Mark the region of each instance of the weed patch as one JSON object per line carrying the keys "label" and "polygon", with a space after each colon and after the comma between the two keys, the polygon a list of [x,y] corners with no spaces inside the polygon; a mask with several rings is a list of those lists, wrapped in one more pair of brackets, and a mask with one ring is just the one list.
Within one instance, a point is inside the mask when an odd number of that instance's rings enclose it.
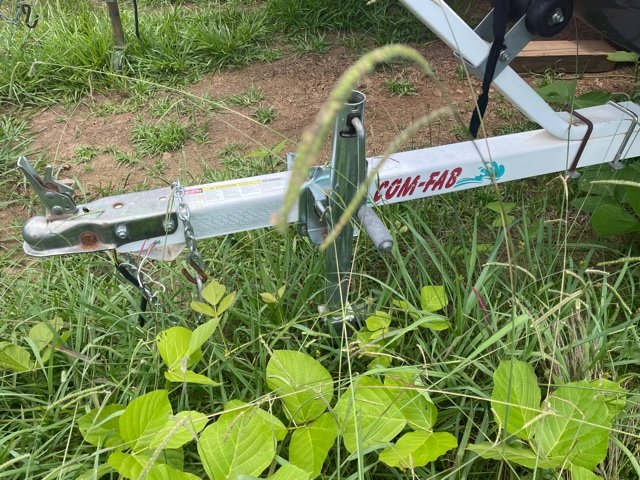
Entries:
{"label": "weed patch", "polygon": [[404,97],[404,96],[417,95],[417,91],[413,83],[409,80],[401,78],[393,78],[385,80],[384,85],[389,94],[393,96]]}
{"label": "weed patch", "polygon": [[176,120],[171,120],[157,124],[141,123],[137,123],[132,130],[132,142],[138,155],[142,155],[152,156],[159,155],[165,152],[170,152],[178,149],[184,145],[189,136],[187,127]]}

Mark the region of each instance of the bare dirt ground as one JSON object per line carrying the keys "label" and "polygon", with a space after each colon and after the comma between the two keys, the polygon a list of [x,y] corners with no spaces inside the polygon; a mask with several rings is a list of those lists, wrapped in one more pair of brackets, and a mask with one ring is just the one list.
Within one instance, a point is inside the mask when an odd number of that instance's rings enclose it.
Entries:
{"label": "bare dirt ground", "polygon": [[[195,180],[202,172],[203,165],[215,165],[218,152],[231,144],[241,144],[249,148],[270,147],[287,138],[289,151],[294,149],[304,127],[310,123],[341,75],[358,57],[342,47],[337,47],[327,54],[292,55],[272,63],[255,64],[245,68],[207,75],[196,84],[186,88],[189,93],[215,99],[240,94],[252,86],[264,93],[263,105],[275,107],[279,115],[267,127],[251,119],[253,108],[231,107],[236,112],[199,113],[200,120],[208,121],[208,143],[201,146],[190,140],[180,151],[164,153],[164,167],[161,176],[154,175],[157,181],[168,181],[186,173]],[[402,128],[431,110],[445,105],[449,98],[462,114],[470,111],[473,100],[467,81],[455,79],[456,60],[444,45],[435,43],[421,49],[433,64],[440,79],[446,79],[447,91],[443,96],[434,83],[412,67],[400,65],[384,69],[365,79],[359,87],[367,96],[366,118],[368,153],[373,154],[381,151]],[[78,178],[87,188],[119,185],[132,174],[132,168],[119,166],[114,157],[104,153],[94,158],[89,169],[73,161],[80,146],[111,147],[134,154],[130,132],[140,112],[130,112],[99,117],[93,113],[104,99],[88,99],[74,108],[56,107],[41,112],[32,118],[31,127],[35,135],[32,146],[35,151],[43,151],[52,163],[64,166],[64,174]],[[384,85],[384,79],[398,77],[411,81],[416,89],[416,95],[398,97],[390,95]],[[456,141],[449,128],[439,125],[429,139],[437,144]],[[140,165],[133,167],[134,176],[142,179],[149,167],[162,157],[156,158],[146,157]]]}
{"label": "bare dirt ground", "polygon": [[[109,190],[123,190],[167,183],[179,177],[186,183],[198,183],[205,168],[217,168],[220,152],[231,145],[243,148],[246,153],[260,147],[272,147],[286,138],[288,144],[284,151],[293,151],[305,126],[310,123],[340,76],[359,57],[344,46],[336,35],[328,54],[289,55],[273,63],[258,63],[244,68],[209,74],[184,90],[190,94],[215,99],[244,92],[252,86],[264,93],[263,105],[275,107],[278,117],[267,126],[250,119],[255,107],[232,107],[234,111],[208,111],[204,108],[194,109],[179,118],[203,125],[207,129],[205,143],[188,140],[180,150],[144,157],[136,165],[123,165],[111,154],[102,152],[87,162],[77,161],[78,148],[89,146],[100,149],[109,147],[133,156],[131,132],[136,122],[158,122],[148,112],[153,103],[164,95],[161,91],[134,111],[104,115],[99,113],[104,103],[116,104],[125,99],[97,97],[89,98],[74,107],[57,106],[37,113],[30,119],[33,134],[32,153],[43,153],[47,161],[61,168],[61,176],[74,178],[91,197]],[[359,89],[367,95],[366,118],[368,156],[380,153],[397,134],[412,121],[437,108],[450,103],[465,120],[469,119],[480,84],[476,79],[470,81],[461,74],[458,61],[447,47],[438,41],[417,47],[431,63],[438,77],[445,84],[445,92],[441,92],[433,81],[408,64],[400,63],[382,68],[361,82]],[[443,118],[411,139],[406,149],[456,142],[462,131],[453,120]],[[579,80],[579,90],[603,89],[612,92],[626,92],[632,88],[632,77],[628,72],[619,70],[602,74],[588,75]],[[499,133],[524,119],[499,94],[493,93],[486,121],[491,133]],[[392,77],[410,80],[416,90],[415,94],[401,97],[391,95],[384,82]],[[582,37],[593,38],[594,34],[581,27]],[[167,94],[172,101],[177,101],[181,95]],[[529,76],[530,83],[539,82],[539,77]]]}

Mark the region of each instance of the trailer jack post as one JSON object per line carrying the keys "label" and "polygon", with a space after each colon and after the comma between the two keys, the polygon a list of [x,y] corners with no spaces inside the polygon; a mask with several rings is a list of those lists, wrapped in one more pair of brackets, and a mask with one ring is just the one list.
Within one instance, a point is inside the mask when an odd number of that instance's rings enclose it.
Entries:
{"label": "trailer jack post", "polygon": [[[346,207],[353,199],[359,184],[364,180],[367,172],[365,153],[364,113],[365,97],[362,93],[354,91],[336,118],[334,125],[332,151],[329,174],[330,182],[330,189],[328,193],[328,205],[325,213],[328,235],[338,223]],[[348,303],[348,294],[352,264],[354,228],[353,222],[348,222],[325,252],[325,296],[327,313],[344,311]]]}
{"label": "trailer jack post", "polygon": [[[338,224],[347,207],[354,199],[359,186],[366,178],[368,167],[366,156],[364,117],[365,96],[361,92],[353,91],[350,97],[338,114],[334,124],[331,159],[328,167],[315,167],[311,170],[309,181],[303,186],[299,208],[300,222],[298,226],[299,233],[310,238],[314,244],[321,244]],[[390,234],[374,210],[363,201],[357,210],[356,218],[346,224],[325,251],[325,284],[324,288],[325,304],[320,309],[334,333],[339,333],[341,325],[351,324],[353,326],[358,323],[360,315],[354,301],[349,301],[349,291],[353,258],[353,239],[360,229],[364,230],[382,253],[391,251],[393,244]]]}

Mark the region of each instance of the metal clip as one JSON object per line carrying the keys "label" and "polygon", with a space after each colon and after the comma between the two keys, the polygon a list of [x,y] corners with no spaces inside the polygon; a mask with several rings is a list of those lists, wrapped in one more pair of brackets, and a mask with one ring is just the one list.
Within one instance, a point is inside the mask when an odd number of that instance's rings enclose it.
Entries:
{"label": "metal clip", "polygon": [[25,16],[25,24],[28,28],[32,29],[36,27],[38,23],[39,18],[37,15],[33,21],[31,21],[32,7],[30,4],[23,3],[20,6],[21,13]]}
{"label": "metal clip", "polygon": [[31,184],[45,207],[47,211],[48,216],[60,216],[71,215],[77,212],[77,207],[73,199],[74,192],[73,188],[58,181],[53,177],[51,166],[47,166],[45,170],[44,179],[41,179],[39,175],[26,158],[23,156],[18,159],[17,165]]}
{"label": "metal clip", "polygon": [[624,167],[624,164],[621,159],[637,126],[640,126],[639,116],[631,110],[613,101],[609,101],[607,104],[621,111],[628,116],[631,123],[619,148],[614,158],[610,163],[610,165],[613,169],[618,170]]}
{"label": "metal clip", "polygon": [[183,275],[187,280],[195,285],[202,284],[206,283],[208,280],[208,276],[205,272],[203,266],[198,263],[197,261],[190,257],[187,262],[190,267],[195,271],[195,275],[191,275],[185,266],[182,271]]}

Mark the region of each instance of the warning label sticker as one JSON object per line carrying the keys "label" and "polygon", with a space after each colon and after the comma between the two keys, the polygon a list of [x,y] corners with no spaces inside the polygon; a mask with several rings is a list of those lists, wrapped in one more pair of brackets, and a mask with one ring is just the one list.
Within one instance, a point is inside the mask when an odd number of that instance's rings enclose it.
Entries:
{"label": "warning label sticker", "polygon": [[283,190],[286,185],[286,180],[285,176],[280,176],[276,177],[247,179],[226,183],[211,184],[185,189],[185,195],[189,195],[189,203],[230,200],[242,198],[249,198],[259,196],[266,193],[270,193]]}

